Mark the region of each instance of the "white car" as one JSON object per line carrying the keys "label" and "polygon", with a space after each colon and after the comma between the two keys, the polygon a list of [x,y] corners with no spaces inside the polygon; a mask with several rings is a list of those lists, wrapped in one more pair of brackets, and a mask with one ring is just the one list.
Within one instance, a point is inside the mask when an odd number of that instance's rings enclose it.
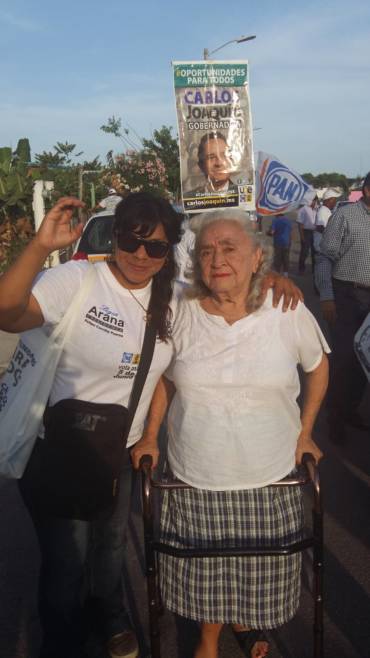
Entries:
{"label": "white car", "polygon": [[72,260],[80,260],[85,259],[94,262],[102,260],[108,260],[112,254],[112,235],[114,216],[110,211],[102,211],[90,217],[85,226],[81,237],[74,249]]}

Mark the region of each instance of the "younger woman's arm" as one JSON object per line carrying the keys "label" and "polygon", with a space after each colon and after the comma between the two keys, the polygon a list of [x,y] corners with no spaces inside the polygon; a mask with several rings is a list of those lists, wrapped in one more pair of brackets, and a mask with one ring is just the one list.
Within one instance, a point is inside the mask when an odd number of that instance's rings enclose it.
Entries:
{"label": "younger woman's arm", "polygon": [[160,427],[169,406],[176,391],[174,384],[163,375],[159,380],[154,392],[148,415],[146,424],[142,438],[134,445],[131,451],[131,456],[134,468],[138,469],[141,457],[146,454],[151,455],[153,460],[152,469],[157,466],[159,456],[159,452],[157,438]]}

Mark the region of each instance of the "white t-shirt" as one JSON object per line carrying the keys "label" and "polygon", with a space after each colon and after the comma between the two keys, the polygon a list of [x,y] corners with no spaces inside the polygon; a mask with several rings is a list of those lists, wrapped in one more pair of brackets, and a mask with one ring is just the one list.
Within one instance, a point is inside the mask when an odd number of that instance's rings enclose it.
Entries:
{"label": "white t-shirt", "polygon": [[317,211],[316,216],[316,225],[325,227],[326,228],[329,219],[332,213],[332,212],[327,206],[321,205]]}
{"label": "white t-shirt", "polygon": [[121,200],[122,202],[122,197],[118,195],[114,195],[112,194],[103,199],[99,202],[99,206],[105,210],[110,211],[114,213],[116,207]]}
{"label": "white t-shirt", "polygon": [[303,228],[307,230],[315,230],[315,221],[316,211],[310,206],[304,206],[298,210],[297,222],[303,225]]}
{"label": "white t-shirt", "polygon": [[[120,285],[105,262],[94,264],[97,274],[96,280],[78,314],[72,331],[59,363],[50,397],[51,406],[62,399],[73,398],[94,402],[122,404],[127,407],[134,377],[137,370],[145,331],[144,311],[125,288]],[[46,324],[54,325],[61,319],[80,286],[89,264],[81,261],[71,261],[65,264],[44,272],[35,283],[32,292],[40,305]],[[141,436],[144,422],[157,381],[170,362],[173,351],[171,340],[166,343],[157,340],[152,362],[131,429],[127,445],[131,447]],[[144,288],[135,290],[134,293],[146,309],[149,304],[151,289],[151,284]]]}
{"label": "white t-shirt", "polygon": [[[321,226],[325,229],[329,220],[331,216],[332,212],[327,206],[321,205],[317,211],[316,216],[316,220],[315,222],[317,226]],[[314,246],[316,250],[319,250],[322,237],[322,232],[316,231],[314,235]]]}
{"label": "white t-shirt", "polygon": [[173,327],[174,359],[166,375],[173,380],[177,390],[171,405],[168,418],[169,441],[168,454],[171,469],[178,478],[198,488],[210,490],[225,490],[255,488],[270,484],[288,474],[295,465],[295,452],[297,440],[301,428],[299,408],[296,401],[300,390],[297,366],[299,362],[307,373],[319,365],[324,351],[330,351],[316,320],[301,302],[296,311],[281,312],[281,304],[277,310],[272,305],[272,293],[269,293],[264,305],[256,312],[230,325],[220,316],[212,315],[204,311],[197,300],[181,300]]}

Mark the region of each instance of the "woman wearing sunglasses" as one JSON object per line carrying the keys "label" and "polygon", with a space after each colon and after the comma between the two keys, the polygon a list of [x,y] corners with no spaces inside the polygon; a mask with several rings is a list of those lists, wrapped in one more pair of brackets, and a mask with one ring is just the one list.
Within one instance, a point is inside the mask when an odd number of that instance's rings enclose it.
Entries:
{"label": "woman wearing sunglasses", "polygon": [[[143,434],[144,422],[156,383],[171,361],[172,347],[169,337],[172,313],[170,306],[175,269],[173,247],[180,239],[182,218],[166,200],[143,193],[129,194],[116,208],[114,228],[114,261],[95,263],[95,279],[79,311],[57,369],[49,400],[51,406],[63,399],[74,399],[123,405],[127,407],[141,353],[150,299],[151,303],[150,315],[157,331],[157,339],[151,364],[127,442],[117,505],[111,517],[102,521],[89,522],[73,519],[63,519],[44,514],[33,500],[31,488],[20,480],[21,492],[32,517],[39,541],[42,559],[39,593],[40,616],[43,629],[42,658],[81,658],[84,644],[81,593],[88,591],[93,599],[96,617],[101,623],[108,654],[115,658],[135,658],[138,654],[138,644],[125,610],[122,583],[122,570],[125,544],[124,537],[130,506],[132,470],[128,450]],[[72,244],[81,234],[83,225],[71,228],[72,214],[84,204],[73,198],[62,198],[47,214],[37,234],[18,260],[0,280],[0,326],[6,331],[17,333],[43,325],[54,326],[59,322],[79,290],[86,273],[92,265],[85,261],[72,261],[39,274],[50,252]],[[89,575],[86,589],[85,574]]]}
{"label": "woman wearing sunglasses", "polygon": [[[154,321],[157,335],[153,358],[128,439],[117,505],[111,517],[103,521],[89,522],[72,519],[61,519],[35,511],[29,495],[21,483],[21,490],[26,504],[31,513],[40,544],[42,560],[39,595],[40,615],[43,628],[43,642],[41,653],[42,658],[79,658],[83,655],[84,637],[82,619],[82,593],[92,595],[107,645],[108,654],[113,658],[135,658],[138,654],[138,644],[124,607],[122,585],[122,568],[125,545],[124,539],[130,504],[132,470],[128,450],[143,436],[145,420],[157,381],[170,363],[172,355],[171,324],[175,309],[172,288],[175,275],[174,245],[180,241],[182,216],[165,200],[146,193],[131,193],[119,203],[115,211],[114,236],[115,245],[113,261],[95,263],[96,278],[83,303],[59,363],[49,399],[49,406],[68,398],[128,406],[128,401],[139,362],[147,320]],[[8,272],[0,278],[0,329],[16,333],[44,325],[51,327],[59,322],[77,293],[90,264],[82,261],[72,261],[39,274],[46,259],[52,251],[71,245],[82,234],[82,225],[71,228],[72,214],[84,204],[74,198],[61,198],[46,216],[37,234]],[[287,279],[283,279],[288,301],[294,288]]]}

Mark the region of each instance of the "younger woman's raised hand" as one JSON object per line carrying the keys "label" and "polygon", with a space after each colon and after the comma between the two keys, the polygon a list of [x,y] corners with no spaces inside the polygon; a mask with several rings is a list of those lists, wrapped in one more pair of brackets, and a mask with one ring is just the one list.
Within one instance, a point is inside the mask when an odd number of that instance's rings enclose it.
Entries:
{"label": "younger woman's raised hand", "polygon": [[83,202],[74,197],[61,197],[45,216],[37,233],[35,240],[45,249],[50,252],[70,245],[80,238],[83,228],[83,223],[78,223],[73,229],[71,223],[73,214],[80,208],[86,206]]}

